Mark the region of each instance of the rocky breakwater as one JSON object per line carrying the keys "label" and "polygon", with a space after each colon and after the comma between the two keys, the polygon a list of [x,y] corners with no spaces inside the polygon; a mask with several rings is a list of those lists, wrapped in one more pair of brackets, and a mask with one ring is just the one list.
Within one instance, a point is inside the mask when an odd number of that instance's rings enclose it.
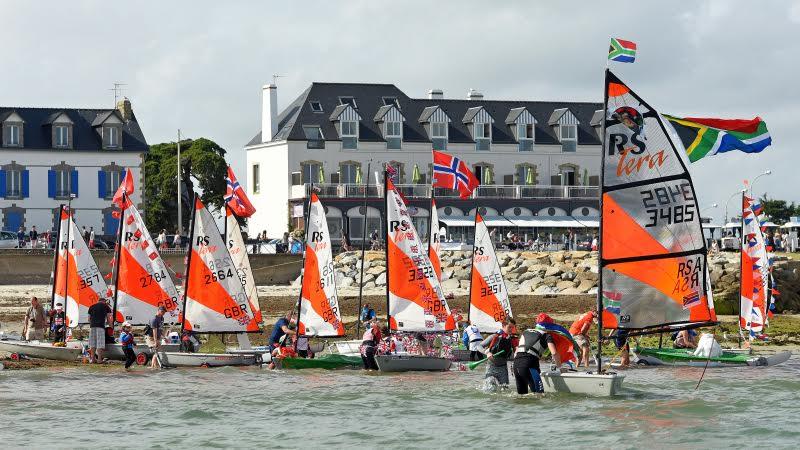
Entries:
{"label": "rocky breakwater", "polygon": [[[714,294],[715,309],[718,314],[732,314],[736,316],[739,312],[740,290],[740,255],[736,252],[720,252],[710,256],[709,260],[710,276]],[[776,283],[776,287],[780,293],[775,302],[778,313],[795,313],[800,311],[800,261],[795,261],[781,255],[775,255],[774,260],[773,276]]]}

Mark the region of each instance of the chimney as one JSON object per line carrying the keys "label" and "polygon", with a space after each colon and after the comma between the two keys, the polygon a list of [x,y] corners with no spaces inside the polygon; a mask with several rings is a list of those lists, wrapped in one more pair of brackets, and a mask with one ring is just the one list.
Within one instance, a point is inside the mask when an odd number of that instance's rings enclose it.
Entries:
{"label": "chimney", "polygon": [[116,108],[122,117],[125,122],[130,121],[133,117],[132,109],[130,100],[126,97],[123,97],[123,99],[119,100],[116,105]]}
{"label": "chimney", "polygon": [[270,142],[278,130],[277,113],[277,86],[273,84],[269,84],[262,87],[262,133],[261,137],[262,143]]}
{"label": "chimney", "polygon": [[428,91],[428,98],[431,99],[443,99],[443,91],[440,89],[432,89]]}
{"label": "chimney", "polygon": [[483,94],[478,91],[474,89],[470,88],[469,92],[467,94],[467,100],[483,100]]}

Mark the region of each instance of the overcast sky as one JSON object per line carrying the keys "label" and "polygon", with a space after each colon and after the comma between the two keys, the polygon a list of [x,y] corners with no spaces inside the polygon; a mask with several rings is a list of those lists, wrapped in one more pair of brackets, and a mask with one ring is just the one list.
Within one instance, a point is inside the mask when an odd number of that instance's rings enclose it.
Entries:
{"label": "overcast sky", "polygon": [[360,1],[224,2],[218,1],[42,2],[3,1],[3,68],[0,72],[0,102],[1,106],[106,107],[113,105],[112,83],[122,82],[149,144],[174,140],[178,127],[188,137],[210,137],[229,151],[228,158],[243,179],[244,145],[260,128],[261,86],[279,73],[279,108],[283,108],[313,81],[394,83],[411,96],[423,97],[429,88],[443,88],[446,97],[463,98],[470,87],[478,89],[489,99],[602,101],[603,70],[610,36],[628,39],[639,45],[635,64],[614,64],[617,74],[661,113],[746,119],[759,114],[767,122],[775,144],[760,155],[728,154],[702,160],[691,167],[703,209],[717,202],[720,207],[705,214],[722,218],[726,201],[748,179],[770,168],[773,174],[757,181],[756,193],[800,202],[800,137],[795,125],[800,121],[800,2],[709,1],[669,2],[421,1]]}

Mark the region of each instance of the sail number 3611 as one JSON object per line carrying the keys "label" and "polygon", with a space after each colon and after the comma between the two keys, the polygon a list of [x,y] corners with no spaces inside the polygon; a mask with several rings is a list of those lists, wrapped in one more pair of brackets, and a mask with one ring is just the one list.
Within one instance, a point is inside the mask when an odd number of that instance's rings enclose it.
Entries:
{"label": "sail number 3611", "polygon": [[648,222],[643,226],[651,227],[675,224],[694,221],[696,213],[693,194],[690,184],[687,181],[680,184],[673,185],[640,191],[645,211],[648,216]]}

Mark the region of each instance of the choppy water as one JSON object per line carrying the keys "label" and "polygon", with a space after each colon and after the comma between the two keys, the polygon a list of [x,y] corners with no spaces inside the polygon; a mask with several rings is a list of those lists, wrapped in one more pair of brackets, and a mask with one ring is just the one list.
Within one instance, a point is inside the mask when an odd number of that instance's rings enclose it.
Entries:
{"label": "choppy water", "polygon": [[796,448],[800,442],[800,362],[796,357],[783,365],[765,368],[708,369],[699,391],[693,391],[702,370],[695,368],[660,368],[628,371],[623,395],[615,398],[595,399],[569,395],[519,396],[510,393],[488,394],[478,390],[483,372],[416,373],[399,375],[367,374],[356,371],[315,371],[273,372],[257,369],[177,369],[155,372],[142,369],[134,373],[88,368],[0,372],[0,448],[148,447],[171,448],[223,447],[316,448],[459,448],[584,447],[605,448]]}

